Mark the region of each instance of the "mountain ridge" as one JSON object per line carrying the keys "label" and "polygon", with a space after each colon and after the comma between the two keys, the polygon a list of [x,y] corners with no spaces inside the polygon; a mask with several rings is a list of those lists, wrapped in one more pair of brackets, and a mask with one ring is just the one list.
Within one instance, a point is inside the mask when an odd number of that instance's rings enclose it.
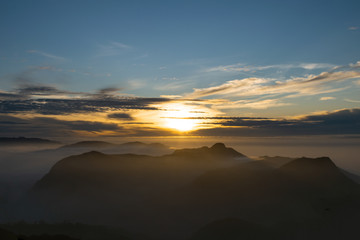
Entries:
{"label": "mountain ridge", "polygon": [[193,148],[179,149],[174,151],[173,155],[183,156],[190,155],[212,154],[215,158],[216,156],[237,157],[247,157],[243,154],[238,152],[232,148],[230,148],[226,147],[224,143],[215,143],[214,145],[210,147],[211,148],[205,146],[203,147],[197,148]]}
{"label": "mountain ridge", "polygon": [[61,144],[60,142],[47,139],[40,138],[36,138],[18,137],[0,137],[0,146],[5,146],[18,145],[22,144],[20,145],[56,145]]}
{"label": "mountain ridge", "polygon": [[329,215],[329,221],[334,221],[327,209],[338,215],[342,208],[355,209],[349,219],[355,217],[358,210],[356,204],[360,198],[360,187],[345,176],[335,164],[328,157],[316,158],[270,158],[259,161],[238,161],[239,157],[244,155],[219,143],[212,146],[174,151],[173,155],[151,156],[132,154],[106,154],[96,151],[92,151],[62,159],[40,180],[33,187],[30,196],[37,204],[28,209],[39,209],[57,218],[70,218],[89,223],[93,221],[103,224],[118,224],[132,231],[137,231],[161,239],[183,239],[199,228],[214,220],[232,217],[267,229],[279,225],[283,222],[308,221],[309,217],[314,223]]}

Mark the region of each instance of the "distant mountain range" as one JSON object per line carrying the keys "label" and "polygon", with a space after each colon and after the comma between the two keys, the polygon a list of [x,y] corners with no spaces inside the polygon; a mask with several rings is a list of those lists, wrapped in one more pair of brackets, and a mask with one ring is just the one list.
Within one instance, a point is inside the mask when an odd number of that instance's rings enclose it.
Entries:
{"label": "distant mountain range", "polygon": [[265,239],[302,239],[298,236],[305,236],[304,239],[347,239],[355,233],[357,221],[360,214],[360,187],[343,173],[329,158],[305,158],[263,157],[262,160],[255,161],[221,143],[209,147],[176,150],[171,154],[160,156],[153,156],[129,154],[105,154],[97,151],[93,151],[65,158],[54,165],[49,172],[31,190],[24,210],[29,216],[53,220],[61,220],[65,219],[89,223],[119,225],[130,231],[147,235],[157,239],[219,239],[223,240],[238,239]]}
{"label": "distant mountain range", "polygon": [[34,138],[18,137],[16,138],[0,137],[0,146],[14,146],[18,145],[22,146],[33,145],[57,145],[61,144],[60,142],[49,140],[48,139]]}
{"label": "distant mountain range", "polygon": [[73,144],[65,145],[59,148],[59,150],[75,151],[79,152],[92,151],[96,150],[99,151],[116,154],[117,153],[132,153],[152,155],[162,155],[167,153],[171,153],[173,151],[167,146],[163,144],[159,143],[146,143],[135,141],[137,142],[129,142],[120,144],[116,144],[102,141],[82,141]]}

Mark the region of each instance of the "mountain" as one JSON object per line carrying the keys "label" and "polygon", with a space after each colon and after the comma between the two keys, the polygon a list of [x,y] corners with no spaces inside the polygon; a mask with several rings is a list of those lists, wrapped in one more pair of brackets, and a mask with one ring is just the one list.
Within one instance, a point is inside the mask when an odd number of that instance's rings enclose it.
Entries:
{"label": "mountain", "polygon": [[137,141],[133,142],[129,142],[121,144],[120,145],[120,146],[125,147],[141,147],[150,146],[156,148],[169,148],[165,145],[160,143],[149,143],[149,144]]}
{"label": "mountain", "polygon": [[[187,207],[189,212],[193,212],[192,221],[204,225],[211,219],[220,219],[225,216],[243,219],[251,223],[255,223],[272,230],[276,239],[298,239],[299,236],[306,235],[305,239],[351,239],[344,237],[354,235],[356,231],[355,224],[360,213],[359,200],[360,202],[360,187],[342,173],[329,158],[302,158],[296,159],[276,169],[249,164],[245,164],[232,168],[209,171],[196,179],[186,192],[186,197],[182,200]],[[265,239],[261,237],[252,239]]]}
{"label": "mountain", "polygon": [[11,232],[3,229],[0,229],[0,239],[3,240],[18,240],[17,236]]}
{"label": "mountain", "polygon": [[327,157],[317,158],[301,158],[295,159],[278,157],[274,158],[266,157],[254,162],[232,149],[218,143],[210,147],[177,150],[170,154],[162,156],[153,156],[130,154],[116,154],[110,155],[95,151],[68,157],[56,163],[46,175],[34,185],[29,195],[28,201],[20,212],[43,219],[58,220],[69,219],[86,223],[118,225],[130,231],[148,235],[157,239],[185,239],[193,236],[193,239],[204,239],[210,236],[219,236],[228,231],[237,237],[246,237],[256,232],[254,239],[264,239],[264,233],[275,239],[296,239],[304,233],[307,239],[319,239],[323,234],[328,239],[337,239],[350,236],[356,232],[357,219],[360,214],[360,186],[350,179]]}
{"label": "mountain", "polygon": [[144,143],[136,141],[137,142],[130,142],[121,144],[117,144],[101,141],[81,141],[73,144],[65,145],[58,149],[61,150],[72,151],[72,154],[82,153],[88,151],[101,151],[105,153],[113,154],[130,153],[142,154],[151,155],[165,155],[173,151],[167,146],[163,144],[159,143]]}
{"label": "mountain", "polygon": [[81,141],[76,143],[62,146],[61,148],[107,148],[116,146],[116,144],[114,144],[102,141]]}
{"label": "mountain", "polygon": [[74,238],[64,235],[59,234],[57,235],[52,235],[44,234],[42,235],[38,235],[24,236],[20,236],[19,240],[20,239],[27,240],[79,240],[81,239],[75,238]]}
{"label": "mountain", "polygon": [[[185,155],[179,151],[163,156],[153,156],[129,154],[120,154],[110,155],[95,151],[68,157],[56,163],[42,179],[36,183],[31,192],[31,199],[38,204],[36,212],[42,211],[44,214],[41,219],[47,215],[54,216],[54,220],[58,220],[71,218],[77,221],[86,221],[93,223],[109,224],[116,222],[122,226],[127,226],[131,229],[138,229],[139,224],[143,227],[145,232],[158,232],[160,225],[155,227],[148,222],[160,223],[149,219],[155,216],[166,215],[171,204],[167,199],[205,172],[215,169],[238,165],[251,160],[223,145],[217,144],[210,148],[203,148],[188,150]],[[30,211],[36,207],[26,207],[25,213]]]}
{"label": "mountain", "polygon": [[59,142],[46,139],[36,138],[31,138],[21,137],[13,138],[1,137],[0,140],[0,146],[4,147],[13,146],[20,146],[39,145],[58,145],[61,143]]}
{"label": "mountain", "polygon": [[326,157],[314,158],[307,158],[303,157],[303,158],[296,159],[280,167],[279,170],[282,174],[290,175],[293,180],[300,181],[303,183],[311,184],[313,188],[317,187],[321,187],[322,190],[328,190],[332,192],[339,191],[346,191],[345,187],[352,189],[355,185],[353,181],[349,178],[332,162],[330,158]]}
{"label": "mountain", "polygon": [[[44,188],[54,189],[54,184],[64,187],[64,180],[69,182],[69,186],[72,190],[77,182],[81,181],[89,183],[96,182],[98,186],[100,181],[105,181],[105,186],[111,180],[112,182],[110,187],[121,185],[126,182],[130,188],[136,188],[140,189],[147,188],[153,188],[152,184],[164,186],[172,188],[171,184],[180,185],[191,182],[194,178],[207,171],[213,169],[235,165],[250,160],[234,150],[221,145],[222,149],[216,143],[212,148],[205,147],[197,149],[189,149],[176,151],[172,154],[161,156],[160,157],[143,155],[129,154],[122,154],[110,155],[95,151],[88,152],[80,155],[71,156],[64,159],[55,164],[47,175],[46,175],[35,185],[34,190],[40,190]],[[239,160],[240,156],[243,159]]]}
{"label": "mountain", "polygon": [[[8,204],[16,201],[21,198],[30,190],[33,185],[47,173],[55,163],[68,156],[79,154],[95,150],[111,154],[118,154],[133,153],[150,155],[155,156],[159,156],[172,153],[174,150],[164,145],[156,143],[148,143],[134,142],[122,144],[116,144],[98,141],[85,141],[73,144],[66,147],[59,147],[59,145],[46,145],[28,146],[18,145],[11,147],[0,148],[0,212],[4,211],[8,212],[9,207]],[[12,218],[7,214],[0,214],[0,221],[6,220]]]}
{"label": "mountain", "polygon": [[[27,223],[23,221],[19,222],[16,222],[4,224],[0,224],[0,228],[17,234],[19,239],[28,240],[71,240],[75,239],[88,240],[130,240],[134,238],[131,235],[131,234],[119,228],[115,228],[106,226],[89,225],[78,223],[63,222],[59,223],[47,223],[43,221],[32,223]],[[0,232],[0,240],[5,240],[1,236],[1,229]]]}
{"label": "mountain", "polygon": [[260,158],[259,156],[259,161],[263,164],[265,164],[269,166],[270,167],[277,168],[281,166],[294,160],[296,159],[294,158],[284,157],[280,156],[276,156],[272,157],[268,156],[261,156]]}
{"label": "mountain", "polygon": [[242,158],[246,157],[246,156],[242,154],[231,148],[227,148],[224,143],[216,143],[211,147],[209,148],[205,146],[200,148],[188,149],[184,149],[176,150],[173,154],[173,155],[186,157],[187,156],[192,157],[197,156],[202,157],[206,156],[207,157],[211,156],[213,158],[220,158],[227,157],[238,158]]}
{"label": "mountain", "polygon": [[356,174],[342,169],[343,174],[345,175],[352,180],[357,183],[360,184],[360,176]]}
{"label": "mountain", "polygon": [[206,225],[194,233],[190,240],[226,240],[249,239],[277,239],[271,231],[265,228],[260,225],[248,222],[240,219],[234,218],[226,218],[228,219],[223,219],[212,222]]}

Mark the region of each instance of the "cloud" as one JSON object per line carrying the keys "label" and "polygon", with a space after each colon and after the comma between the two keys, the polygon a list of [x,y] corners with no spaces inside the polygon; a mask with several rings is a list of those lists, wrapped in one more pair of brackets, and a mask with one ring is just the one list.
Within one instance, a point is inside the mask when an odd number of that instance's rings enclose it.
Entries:
{"label": "cloud", "polygon": [[[172,80],[175,82],[172,82],[160,85],[154,87],[155,90],[164,90],[171,91],[176,90],[183,89],[189,86],[194,83],[191,81],[181,81],[177,79],[162,79],[165,80]],[[175,80],[177,81],[174,81]]]}
{"label": "cloud", "polygon": [[35,54],[49,58],[54,60],[65,61],[66,59],[66,58],[58,56],[48,53],[42,51],[34,50],[29,50],[26,52],[30,53]]}
{"label": "cloud", "polygon": [[0,101],[1,105],[0,109],[2,113],[37,113],[47,115],[65,115],[75,113],[85,113],[98,112],[122,110],[126,109],[149,110],[157,110],[158,108],[150,106],[153,104],[166,102],[171,100],[162,98],[147,98],[131,97],[133,98],[125,97],[118,97],[120,98],[108,99],[46,99],[6,100]]}
{"label": "cloud", "polygon": [[199,98],[207,96],[216,95],[232,95],[237,94],[240,92],[248,92],[253,90],[251,89],[258,88],[263,83],[269,82],[270,81],[266,79],[256,78],[245,78],[247,79],[235,80],[228,81],[225,83],[217,86],[206,88],[198,89],[194,89],[193,93],[187,94],[186,97],[193,98]]}
{"label": "cloud", "polygon": [[348,30],[353,31],[357,30],[360,28],[356,26],[350,26],[348,29]]}
{"label": "cloud", "polygon": [[213,103],[213,106],[218,109],[240,109],[244,108],[259,109],[265,109],[273,107],[278,107],[292,105],[289,103],[280,102],[282,101],[279,99],[270,99],[260,100],[254,99],[256,100],[249,100],[229,101],[221,101],[218,103]]}
{"label": "cloud", "polygon": [[344,101],[354,103],[360,103],[360,100],[344,99]]}
{"label": "cloud", "polygon": [[120,55],[126,51],[130,50],[133,48],[129,45],[127,45],[123,43],[114,41],[112,41],[107,44],[99,44],[98,47],[98,51],[97,56],[100,57],[104,57]]}
{"label": "cloud", "polygon": [[37,113],[47,115],[57,115],[77,113],[83,113],[100,112],[113,111],[127,109],[150,110],[157,110],[158,108],[151,105],[174,101],[173,99],[167,98],[148,98],[121,96],[116,93],[122,88],[107,88],[101,89],[94,93],[89,93],[73,92],[61,90],[53,86],[29,84],[25,85],[23,85],[11,92],[4,91],[0,91],[0,109],[2,113]]}
{"label": "cloud", "polygon": [[26,118],[11,117],[13,116],[0,115],[0,135],[5,136],[26,136],[47,137],[62,136],[60,137],[69,136],[74,136],[79,135],[79,131],[81,132],[98,133],[109,131],[116,131],[120,132],[123,131],[123,128],[113,123],[107,123],[92,121],[71,121],[61,120],[54,118],[46,117]]}
{"label": "cloud", "polygon": [[223,72],[250,72],[261,71],[271,69],[281,69],[285,70],[294,69],[303,69],[307,70],[322,69],[331,68],[335,67],[335,65],[326,63],[309,63],[287,64],[276,64],[274,65],[256,66],[247,65],[239,63],[238,64],[226,65],[222,65],[205,69],[204,72],[214,72],[218,71]]}
{"label": "cloud", "polygon": [[134,136],[172,136],[178,134],[169,130],[156,128],[149,126],[150,122],[130,122],[126,124],[126,128],[115,123],[107,123],[96,121],[91,121],[77,120],[73,121],[69,120],[62,120],[51,117],[46,117],[24,118],[9,116],[0,113],[0,135],[6,137],[22,136],[33,137],[66,137],[70,138],[95,136],[127,136],[125,137]]}
{"label": "cloud", "polygon": [[118,92],[123,90],[123,88],[112,87],[108,87],[106,88],[98,89],[96,93],[89,93],[88,95],[94,98],[104,99],[108,98],[112,98],[118,95]]}
{"label": "cloud", "polygon": [[298,118],[286,119],[251,118],[216,118],[219,120],[224,120],[213,123],[215,125],[219,125],[222,127],[217,127],[197,130],[194,134],[208,136],[290,136],[313,135],[359,134],[360,134],[360,109],[357,108],[353,109],[343,109],[330,112],[325,112],[317,114],[313,114],[302,116]]}
{"label": "cloud", "polygon": [[111,119],[115,119],[128,120],[133,120],[133,118],[131,117],[132,116],[126,113],[111,113],[113,114],[108,114],[107,117]]}
{"label": "cloud", "polygon": [[33,95],[31,96],[40,95],[48,95],[53,94],[68,93],[70,92],[62,91],[58,90],[57,88],[53,86],[43,85],[25,84],[27,85],[22,85],[21,87],[17,89],[18,93],[22,95],[28,96]]}
{"label": "cloud", "polygon": [[0,101],[9,100],[24,100],[44,98],[64,98],[66,99],[84,94],[80,92],[74,92],[62,90],[58,89],[55,85],[48,85],[35,83],[28,81],[24,79],[18,86],[15,90],[11,91],[0,91]]}
{"label": "cloud", "polygon": [[340,87],[335,84],[346,80],[360,78],[360,73],[358,63],[346,66],[348,70],[344,70],[345,66],[331,71],[329,72],[323,72],[317,75],[310,75],[306,77],[291,78],[285,81],[278,81],[274,79],[256,78],[235,79],[235,80],[228,81],[220,85],[206,88],[195,88],[193,92],[185,95],[186,97],[193,98],[199,98],[208,96],[219,95],[230,97],[245,97],[271,95],[288,95],[285,97],[297,97],[307,95],[313,95],[322,93],[326,93],[343,90],[345,87]]}
{"label": "cloud", "polygon": [[22,95],[17,93],[11,92],[1,91],[0,89],[0,102],[1,100],[10,99],[22,99],[23,97]]}
{"label": "cloud", "polygon": [[320,99],[321,101],[334,100],[337,98],[333,97],[321,97]]}

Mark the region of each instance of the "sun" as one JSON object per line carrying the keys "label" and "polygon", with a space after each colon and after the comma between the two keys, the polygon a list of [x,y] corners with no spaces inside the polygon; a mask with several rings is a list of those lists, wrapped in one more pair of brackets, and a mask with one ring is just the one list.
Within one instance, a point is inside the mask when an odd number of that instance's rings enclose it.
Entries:
{"label": "sun", "polygon": [[179,103],[171,103],[163,106],[164,111],[162,112],[161,117],[163,126],[176,130],[180,132],[185,132],[194,130],[198,128],[200,123],[200,119],[199,118],[203,112],[199,107],[187,105]]}
{"label": "sun", "polygon": [[179,131],[187,131],[194,130],[196,126],[196,123],[193,121],[195,120],[187,119],[167,119],[167,127],[175,129]]}

